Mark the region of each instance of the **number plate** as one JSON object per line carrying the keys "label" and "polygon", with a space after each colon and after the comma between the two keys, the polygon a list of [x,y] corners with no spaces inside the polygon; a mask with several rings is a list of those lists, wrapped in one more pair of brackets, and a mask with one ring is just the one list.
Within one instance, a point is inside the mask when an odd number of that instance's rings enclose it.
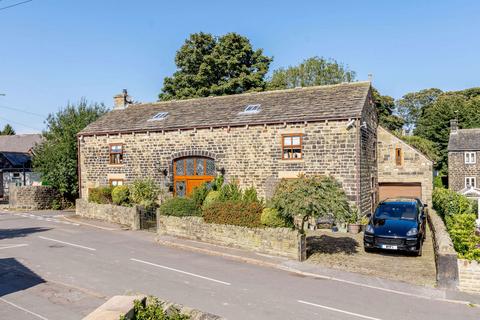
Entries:
{"label": "number plate", "polygon": [[396,250],[399,248],[395,245],[382,245],[381,248],[384,249]]}

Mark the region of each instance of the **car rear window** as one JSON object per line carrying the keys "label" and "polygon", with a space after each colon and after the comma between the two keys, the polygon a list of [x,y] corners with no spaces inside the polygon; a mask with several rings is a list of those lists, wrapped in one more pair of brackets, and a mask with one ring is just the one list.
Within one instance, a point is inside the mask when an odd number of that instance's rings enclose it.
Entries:
{"label": "car rear window", "polygon": [[375,212],[375,219],[397,219],[414,220],[416,219],[417,211],[416,205],[411,203],[381,203],[377,208]]}

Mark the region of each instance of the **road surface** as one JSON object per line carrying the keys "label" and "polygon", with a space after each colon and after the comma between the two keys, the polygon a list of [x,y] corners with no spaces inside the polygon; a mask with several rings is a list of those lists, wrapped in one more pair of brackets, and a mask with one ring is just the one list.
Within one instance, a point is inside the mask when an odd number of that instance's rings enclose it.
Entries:
{"label": "road surface", "polygon": [[154,234],[143,232],[101,230],[93,227],[69,223],[55,215],[44,217],[29,214],[1,212],[0,217],[0,319],[31,320],[57,320],[80,319],[113,295],[137,293],[151,294],[161,298],[233,319],[368,319],[373,320],[480,319],[480,308],[458,303],[415,297],[342,282],[304,276],[276,269],[247,264],[218,257],[161,246],[154,242]]}

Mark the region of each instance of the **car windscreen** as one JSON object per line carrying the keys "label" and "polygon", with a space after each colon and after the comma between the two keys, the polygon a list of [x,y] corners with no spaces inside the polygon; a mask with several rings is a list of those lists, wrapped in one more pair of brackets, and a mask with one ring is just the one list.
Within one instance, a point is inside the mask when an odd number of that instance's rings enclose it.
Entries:
{"label": "car windscreen", "polygon": [[417,209],[415,204],[409,203],[382,203],[377,207],[374,218],[379,219],[394,219],[411,220],[415,220],[417,215]]}

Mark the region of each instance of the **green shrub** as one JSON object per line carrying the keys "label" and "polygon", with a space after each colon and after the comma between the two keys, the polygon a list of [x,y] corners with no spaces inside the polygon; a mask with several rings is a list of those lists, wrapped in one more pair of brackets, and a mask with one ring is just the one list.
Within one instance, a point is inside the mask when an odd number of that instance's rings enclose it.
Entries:
{"label": "green shrub", "polygon": [[474,213],[473,208],[473,202],[466,197],[451,190],[443,188],[435,188],[432,195],[433,207],[441,217],[445,219],[446,216],[457,214],[465,214]]}
{"label": "green shrub", "polygon": [[160,191],[152,179],[144,179],[142,180],[136,180],[129,188],[130,198],[132,202],[143,206],[148,207],[156,206],[156,204]]}
{"label": "green shrub", "polygon": [[261,215],[261,221],[262,225],[269,227],[288,227],[289,225],[279,214],[278,210],[274,208],[264,208]]}
{"label": "green shrub", "polygon": [[271,205],[278,210],[280,215],[288,222],[293,221],[295,216],[298,216],[305,221],[310,217],[332,219],[336,222],[345,222],[349,220],[352,214],[350,208],[346,194],[339,183],[333,177],[309,177],[301,176],[296,179],[283,179],[277,187],[271,200]]}
{"label": "green shrub", "polygon": [[53,199],[50,206],[52,210],[60,210],[62,206],[60,201],[57,199]]}
{"label": "green shrub", "polygon": [[103,186],[101,187],[93,188],[89,190],[89,192],[88,201],[91,202],[101,204],[111,204],[112,202],[112,187],[110,186]]}
{"label": "green shrub", "polygon": [[129,197],[129,187],[125,185],[121,185],[113,188],[112,193],[112,200],[114,204],[118,205],[127,206],[130,204]]}
{"label": "green shrub", "polygon": [[190,197],[194,202],[197,208],[201,208],[210,190],[210,188],[208,184],[204,183],[199,186],[194,188],[194,189]]}
{"label": "green shrub", "polygon": [[228,200],[229,201],[214,202],[203,209],[203,215],[206,223],[211,223],[233,225],[249,227],[261,227],[262,225],[260,220],[263,207],[260,203],[244,203],[246,202]]}
{"label": "green shrub", "polygon": [[248,188],[243,192],[242,200],[245,202],[250,203],[254,202],[259,203],[262,201],[258,198],[258,195],[256,190],[253,186]]}
{"label": "green shrub", "polygon": [[452,215],[448,215],[445,219],[447,228],[455,248],[460,258],[480,261],[480,248],[476,248],[480,243],[480,237],[475,235],[476,223],[475,225],[476,214],[454,214]]}
{"label": "green shrub", "polygon": [[196,205],[194,200],[190,198],[180,197],[174,197],[164,201],[159,208],[159,212],[161,215],[165,215],[181,217],[186,216],[197,216],[201,214],[200,209]]}
{"label": "green shrub", "polygon": [[220,175],[217,175],[213,181],[212,180],[211,186],[212,190],[217,191],[219,191],[222,187],[224,183],[224,176]]}
{"label": "green shrub", "polygon": [[238,181],[235,180],[231,182],[222,186],[222,188],[218,191],[220,191],[219,200],[222,201],[241,201],[243,197],[243,193],[239,186]]}
{"label": "green shrub", "polygon": [[220,195],[220,191],[215,191],[211,190],[207,195],[203,203],[203,208],[207,207],[213,203],[219,201]]}
{"label": "green shrub", "polygon": [[445,186],[443,184],[442,176],[436,176],[433,181],[433,184],[435,188],[444,188]]}
{"label": "green shrub", "polygon": [[[180,314],[179,310],[171,308],[166,312],[162,303],[156,298],[152,297],[148,297],[145,305],[139,300],[134,300],[134,315],[133,320],[187,320],[191,318],[186,315]],[[124,316],[120,316],[120,320],[124,320],[128,319]]]}

